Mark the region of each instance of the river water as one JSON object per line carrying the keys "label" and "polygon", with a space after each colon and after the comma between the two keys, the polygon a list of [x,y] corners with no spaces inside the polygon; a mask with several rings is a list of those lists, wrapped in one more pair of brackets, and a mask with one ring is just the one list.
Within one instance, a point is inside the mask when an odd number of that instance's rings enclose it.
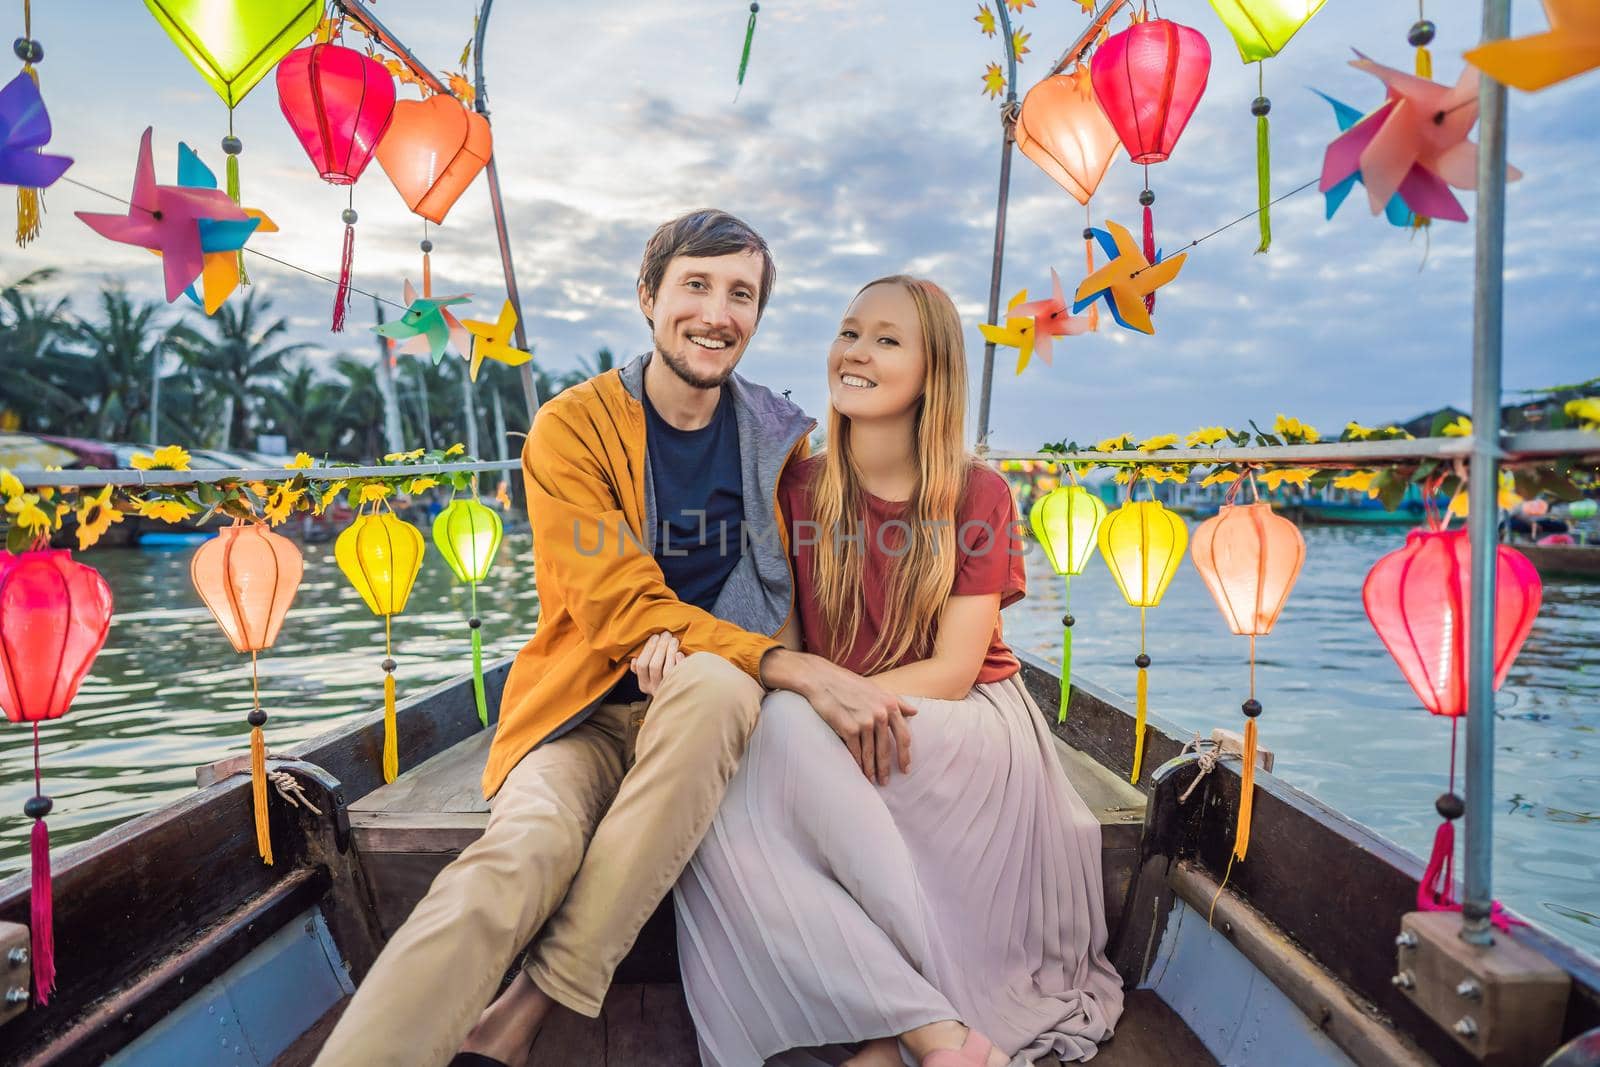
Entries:
{"label": "river water", "polygon": [[[108,642],[67,717],[42,726],[44,786],[57,803],[49,821],[58,850],[192,790],[194,766],[248,750],[249,660],[235,654],[188,582],[189,549],[98,549],[87,557],[111,582],[117,608]],[[1306,568],[1274,633],[1257,642],[1262,744],[1276,752],[1276,774],[1417,854],[1426,855],[1437,822],[1432,803],[1447,781],[1450,724],[1423,711],[1364,617],[1359,587],[1373,561],[1403,541],[1400,528],[1308,527]],[[1539,620],[1497,701],[1494,882],[1499,899],[1529,919],[1600,956],[1600,584],[1549,579]],[[285,748],[368,711],[381,701],[382,628],[334,566],[330,545],[311,545],[299,596],[275,648],[259,660],[269,746]],[[1151,711],[1189,731],[1238,726],[1247,679],[1247,639],[1229,634],[1196,572],[1186,563],[1149,621]],[[401,696],[469,669],[466,596],[431,549],[407,610],[394,624]],[[1139,613],[1124,604],[1103,564],[1073,580],[1074,674],[1125,695],[1132,694]],[[529,536],[509,533],[496,566],[478,594],[488,658],[520,648],[537,615]],[[0,732],[0,873],[26,864],[28,824],[20,809],[32,790],[32,757],[27,728],[12,725]],[[1004,613],[1010,642],[1058,663],[1063,588],[1036,550],[1028,556],[1030,596]]]}

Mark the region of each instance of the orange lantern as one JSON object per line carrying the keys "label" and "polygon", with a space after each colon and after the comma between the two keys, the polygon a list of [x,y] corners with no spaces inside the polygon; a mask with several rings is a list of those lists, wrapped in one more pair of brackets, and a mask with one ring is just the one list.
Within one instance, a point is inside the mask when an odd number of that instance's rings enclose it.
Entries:
{"label": "orange lantern", "polygon": [[265,749],[262,728],[268,717],[260,708],[256,653],[272,646],[297,591],[303,572],[303,557],[293,542],[258,523],[239,523],[224,529],[200,546],[191,560],[191,578],[197,591],[237,652],[250,652],[252,672],[252,709],[249,714],[253,802],[259,854],[267,865],[273,862],[268,815],[265,769]]}
{"label": "orange lantern", "polygon": [[1250,636],[1250,693],[1242,708],[1246,718],[1240,803],[1233,856],[1245,860],[1249,839],[1257,743],[1257,721],[1262,709],[1255,695],[1255,638],[1270,633],[1302,568],[1305,554],[1304,540],[1293,522],[1272,512],[1270,503],[1258,500],[1245,505],[1224,504],[1216,515],[1197,526],[1191,542],[1191,558],[1233,633]]}
{"label": "orange lantern", "polygon": [[[492,154],[492,133],[487,119],[449,95],[437,94],[423,100],[407,100],[396,103],[390,126],[377,146],[377,160],[412,212],[437,225],[442,223],[449,210],[487,164]],[[432,247],[424,226],[423,253],[424,296],[432,295],[429,257]]]}
{"label": "orange lantern", "polygon": [[[1036,84],[1025,97],[1014,129],[1017,147],[1086,209],[1085,237],[1087,274],[1094,273],[1093,239],[1089,229],[1089,202],[1112,162],[1121,143],[1119,137],[1096,98],[1087,65],[1079,64],[1072,72],[1053,75]],[[1092,305],[1089,312],[1090,329],[1098,329],[1098,309]]]}

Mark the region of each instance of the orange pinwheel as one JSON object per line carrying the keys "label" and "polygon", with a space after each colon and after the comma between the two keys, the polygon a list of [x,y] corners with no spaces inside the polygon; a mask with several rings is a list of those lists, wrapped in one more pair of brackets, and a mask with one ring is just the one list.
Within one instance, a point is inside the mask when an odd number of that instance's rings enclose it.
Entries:
{"label": "orange pinwheel", "polygon": [[1520,38],[1489,42],[1465,53],[1465,59],[1484,73],[1507,85],[1526,91],[1535,91],[1600,66],[1600,7],[1591,0],[1543,0],[1550,27],[1549,31]]}

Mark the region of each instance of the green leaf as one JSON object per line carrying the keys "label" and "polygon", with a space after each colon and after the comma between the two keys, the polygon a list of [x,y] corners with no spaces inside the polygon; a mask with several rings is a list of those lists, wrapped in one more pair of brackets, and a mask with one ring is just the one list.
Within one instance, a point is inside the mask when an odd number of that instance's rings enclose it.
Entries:
{"label": "green leaf", "polygon": [[1392,470],[1386,470],[1378,473],[1371,486],[1378,490],[1378,498],[1386,510],[1393,511],[1399,507],[1403,500],[1408,487],[1408,480],[1397,472]]}
{"label": "green leaf", "polygon": [[7,529],[6,540],[6,549],[13,554],[19,554],[27,550],[32,542],[32,536],[19,524],[13,524]]}

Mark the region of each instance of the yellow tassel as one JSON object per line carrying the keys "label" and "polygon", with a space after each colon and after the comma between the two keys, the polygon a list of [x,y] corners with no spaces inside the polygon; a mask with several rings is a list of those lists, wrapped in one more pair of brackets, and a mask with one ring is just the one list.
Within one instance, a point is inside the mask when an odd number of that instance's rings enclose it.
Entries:
{"label": "yellow tassel", "polygon": [[395,697],[395,682],[393,672],[385,673],[384,686],[385,712],[383,754],[383,775],[386,783],[395,781],[398,775],[397,727]]}
{"label": "yellow tassel", "polygon": [[431,262],[429,253],[424,252],[422,265],[423,293],[424,298],[431,297]]}
{"label": "yellow tassel", "polygon": [[[43,209],[42,189],[19,187],[17,191],[17,218],[16,241],[19,247],[25,247],[41,234]],[[26,64],[23,69],[38,85],[38,76],[31,64]]]}
{"label": "yellow tassel", "polygon": [[1253,805],[1254,779],[1257,751],[1257,724],[1255,718],[1248,718],[1245,727],[1242,759],[1240,795],[1235,844],[1233,850],[1234,857],[1241,861],[1245,859],[1249,843]]}
{"label": "yellow tassel", "polygon": [[1431,55],[1428,49],[1420,46],[1416,51],[1415,64],[1415,72],[1418,77],[1431,79],[1433,75],[1431,59]]}
{"label": "yellow tassel", "polygon": [[267,783],[265,769],[265,746],[261,727],[252,727],[250,740],[251,754],[252,798],[259,855],[268,866],[274,864],[270,834]]}
{"label": "yellow tassel", "polygon": [[1139,668],[1137,673],[1136,694],[1136,706],[1135,747],[1130,782],[1136,785],[1140,777],[1145,735],[1148,690],[1147,669]]}

